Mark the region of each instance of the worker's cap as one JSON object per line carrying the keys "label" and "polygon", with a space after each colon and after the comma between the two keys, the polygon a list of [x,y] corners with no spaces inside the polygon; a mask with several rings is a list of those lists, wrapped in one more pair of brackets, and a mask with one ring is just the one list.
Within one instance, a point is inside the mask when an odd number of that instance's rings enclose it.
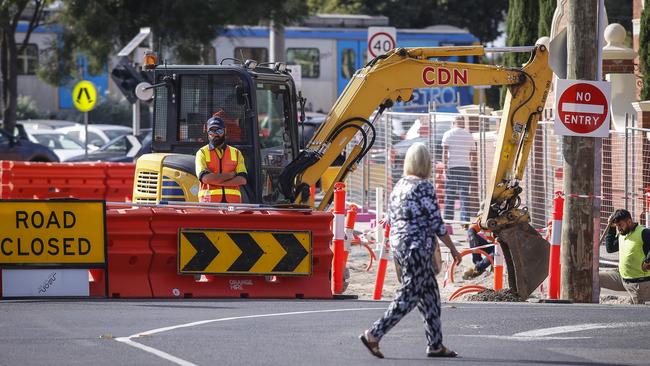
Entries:
{"label": "worker's cap", "polygon": [[225,123],[222,118],[215,114],[211,118],[207,120],[206,125],[207,123],[207,128],[208,130],[212,128],[225,128]]}

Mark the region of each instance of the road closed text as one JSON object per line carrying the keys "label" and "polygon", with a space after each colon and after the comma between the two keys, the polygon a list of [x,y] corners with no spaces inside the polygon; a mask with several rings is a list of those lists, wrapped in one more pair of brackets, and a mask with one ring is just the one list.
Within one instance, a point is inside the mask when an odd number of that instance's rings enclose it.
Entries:
{"label": "road closed text", "polygon": [[[105,249],[104,206],[102,202],[14,202],[0,202],[2,208],[0,216],[0,264],[80,264],[93,263],[100,264],[105,262]],[[11,209],[4,207],[9,205]]]}

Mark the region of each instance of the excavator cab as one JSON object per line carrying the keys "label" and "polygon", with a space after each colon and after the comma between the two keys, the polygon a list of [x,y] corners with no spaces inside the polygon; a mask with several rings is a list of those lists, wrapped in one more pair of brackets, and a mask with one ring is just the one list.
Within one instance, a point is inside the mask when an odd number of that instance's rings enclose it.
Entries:
{"label": "excavator cab", "polygon": [[278,63],[274,68],[257,66],[254,61],[236,64],[200,66],[176,66],[160,65],[151,70],[153,85],[141,87],[153,90],[153,129],[152,154],[143,155],[137,162],[133,198],[136,203],[158,203],[162,201],[197,201],[199,183],[195,173],[195,154],[199,148],[207,144],[205,122],[214,113],[220,111],[226,125],[226,142],[243,153],[248,173],[248,182],[241,190],[243,203],[275,204],[286,200],[275,189],[280,172],[298,153],[299,147],[297,101],[295,86],[289,73]]}

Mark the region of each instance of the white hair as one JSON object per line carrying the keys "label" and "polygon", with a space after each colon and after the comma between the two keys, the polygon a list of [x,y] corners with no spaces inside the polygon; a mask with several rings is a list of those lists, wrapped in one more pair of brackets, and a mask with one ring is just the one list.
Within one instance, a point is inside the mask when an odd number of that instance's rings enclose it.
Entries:
{"label": "white hair", "polygon": [[404,162],[403,175],[412,175],[417,176],[423,179],[431,179],[432,167],[431,157],[427,148],[424,144],[419,142],[411,145],[407,151]]}

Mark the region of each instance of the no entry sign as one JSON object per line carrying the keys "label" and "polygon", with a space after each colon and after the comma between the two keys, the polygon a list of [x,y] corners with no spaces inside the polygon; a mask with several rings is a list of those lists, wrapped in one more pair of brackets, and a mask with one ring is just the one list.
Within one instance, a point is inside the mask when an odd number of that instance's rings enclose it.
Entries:
{"label": "no entry sign", "polygon": [[558,79],[556,86],[555,125],[555,134],[560,135],[594,137],[605,137],[609,136],[610,116],[609,100],[610,96],[610,83],[604,82]]}

